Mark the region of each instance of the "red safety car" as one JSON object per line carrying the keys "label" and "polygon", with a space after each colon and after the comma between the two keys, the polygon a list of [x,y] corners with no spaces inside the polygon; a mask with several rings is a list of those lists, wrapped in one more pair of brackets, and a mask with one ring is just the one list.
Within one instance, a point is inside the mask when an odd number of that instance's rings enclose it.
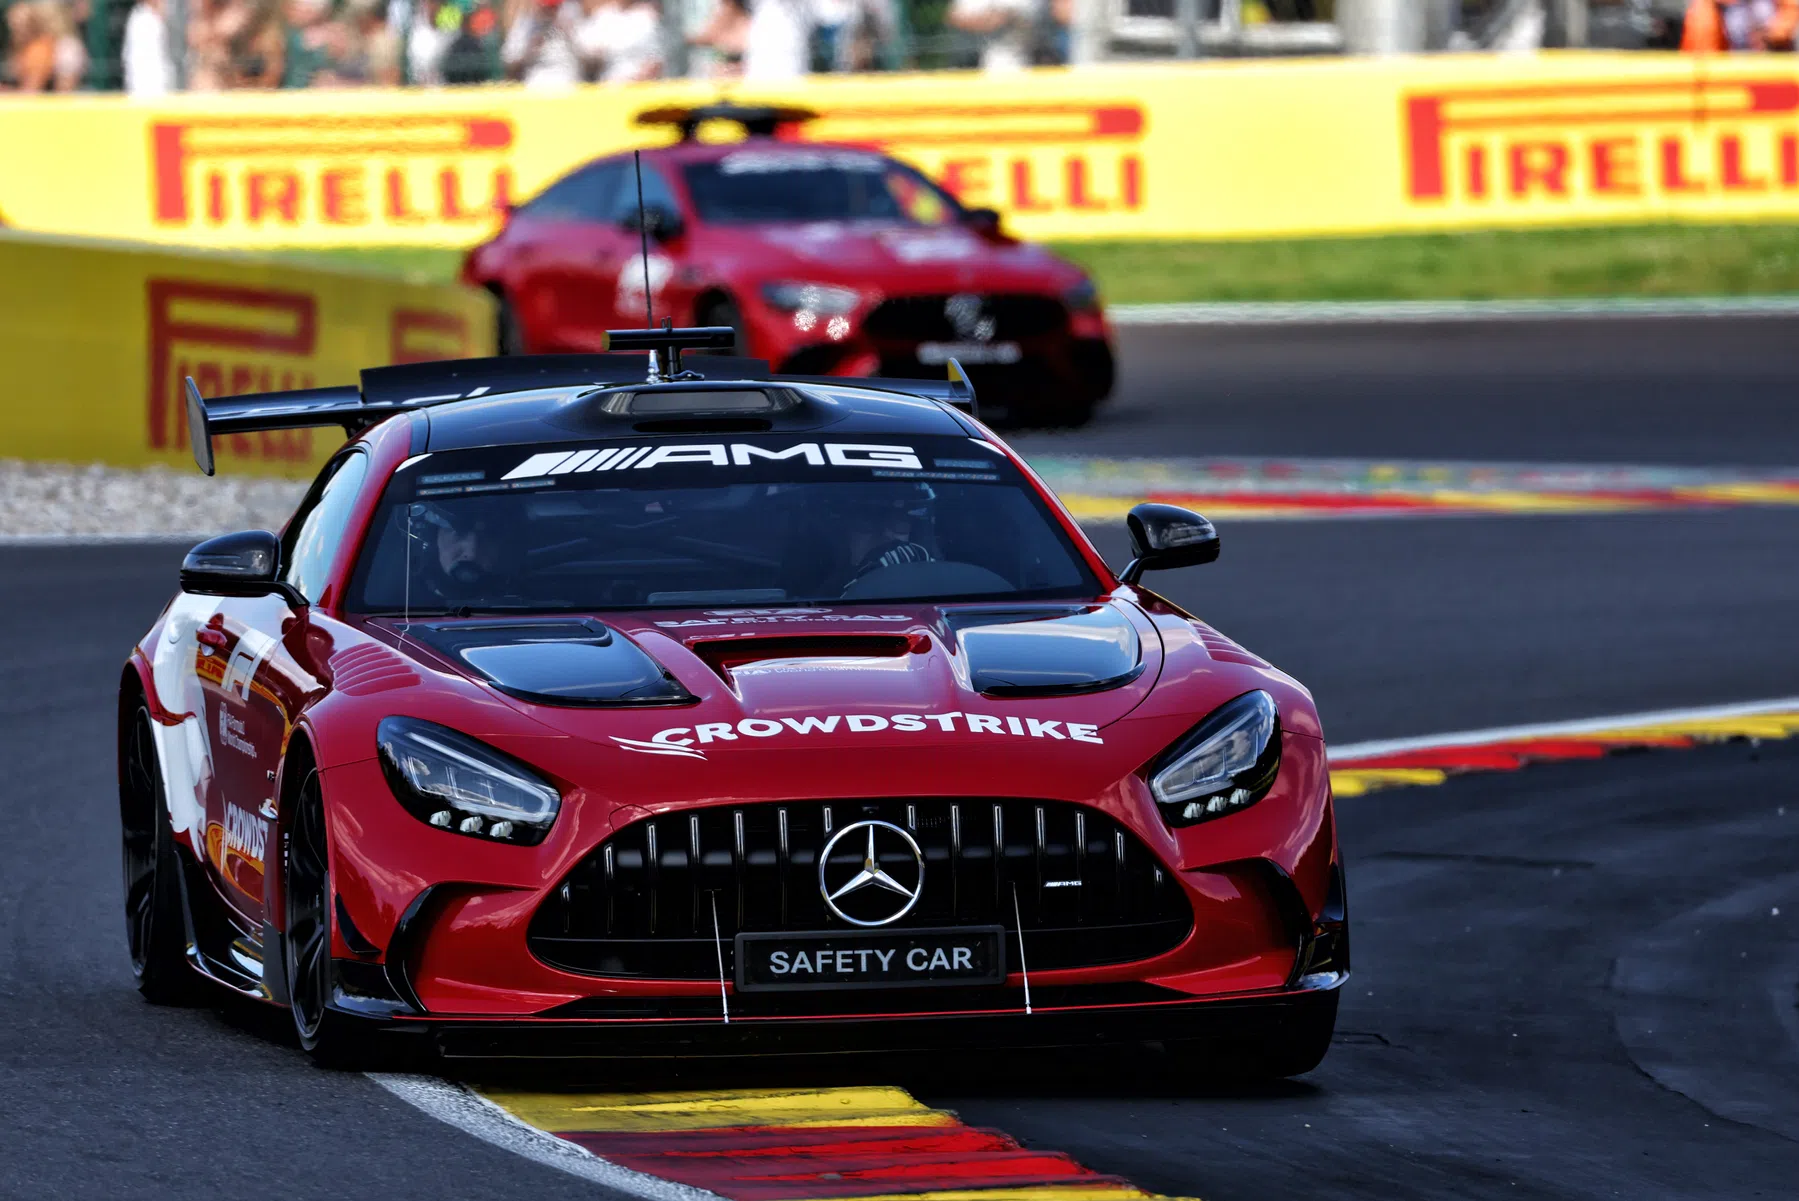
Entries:
{"label": "red safety car", "polygon": [[[1112,389],[1114,370],[1109,331],[1094,283],[1075,265],[1005,234],[995,211],[967,208],[911,166],[865,148],[786,139],[809,112],[724,106],[649,111],[641,121],[680,126],[682,142],[641,153],[642,217],[634,156],[612,155],[577,168],[513,212],[501,232],[469,253],[461,277],[498,297],[502,354],[596,351],[606,329],[646,324],[646,258],[650,320],[734,326],[740,349],[793,373],[940,379],[950,356],[967,367],[992,416],[1028,424],[1079,425]],[[715,145],[695,140],[695,132],[708,121],[730,121],[750,131],[749,140]]]}
{"label": "red safety car", "polygon": [[446,1056],[628,1055],[1162,1041],[1170,1053],[1285,1075],[1309,1070],[1326,1053],[1349,960],[1342,874],[1320,721],[1304,687],[1139,583],[1142,572],[1211,561],[1219,540],[1202,516],[1152,503],[1130,514],[1135,561],[1116,575],[1028,466],[972,414],[966,384],[776,376],[742,359],[679,354],[733,339],[723,330],[625,331],[612,345],[656,349],[661,376],[627,353],[371,368],[356,387],[202,401],[189,380],[189,421],[204,470],[214,434],[340,423],[355,436],[325,466],[284,531],[225,534],[188,553],[176,595],[128,658],[118,699],[120,794],[131,963],[146,998],[174,1003],[216,986],[290,1008],[301,1042],[321,1058],[357,1063],[369,1034],[416,1034]]}

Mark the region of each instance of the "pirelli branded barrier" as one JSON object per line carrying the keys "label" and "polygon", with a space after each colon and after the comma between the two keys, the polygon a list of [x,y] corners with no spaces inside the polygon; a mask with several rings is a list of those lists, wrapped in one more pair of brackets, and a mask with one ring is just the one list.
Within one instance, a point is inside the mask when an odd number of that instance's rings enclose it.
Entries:
{"label": "pirelli branded barrier", "polygon": [[[922,165],[970,204],[999,207],[1023,235],[1048,238],[1257,237],[1507,225],[1799,216],[1799,58],[1567,53],[1527,56],[1133,65],[990,77],[973,74],[815,78],[783,89],[736,88],[735,99],[806,104],[824,115],[798,136],[876,145]],[[397,92],[354,91],[186,96],[149,104],[105,97],[5,99],[0,115],[8,168],[0,178],[0,219],[24,229],[218,247],[471,243],[493,227],[505,202],[525,198],[578,161],[661,137],[631,124],[644,108],[716,99],[728,89],[694,82],[539,92],[504,87]]]}
{"label": "pirelli branded barrier", "polygon": [[[491,354],[495,335],[492,302],[485,294],[458,287],[413,284],[343,272],[299,269],[238,258],[30,235],[0,234],[0,373],[7,385],[0,411],[0,457],[137,465],[161,463],[192,470],[180,380],[192,374],[206,396],[353,383],[361,366]],[[329,430],[296,430],[219,438],[216,444],[221,471],[308,475],[341,440]]]}

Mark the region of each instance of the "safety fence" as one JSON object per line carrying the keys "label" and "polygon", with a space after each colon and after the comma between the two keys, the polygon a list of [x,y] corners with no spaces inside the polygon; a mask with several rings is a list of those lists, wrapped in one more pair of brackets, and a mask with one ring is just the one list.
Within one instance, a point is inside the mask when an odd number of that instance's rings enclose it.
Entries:
{"label": "safety fence", "polygon": [[1570,54],[1168,64],[1040,70],[1027,73],[815,77],[778,88],[684,82],[584,87],[554,92],[509,87],[176,96],[150,103],[107,97],[6,99],[0,110],[9,168],[0,180],[0,219],[22,229],[212,247],[468,245],[496,227],[504,208],[590,157],[671,136],[632,123],[647,108],[721,98],[805,104],[822,114],[795,136],[878,146],[920,164],[970,204],[1001,208],[1016,231],[1031,238],[1250,238],[1550,224],[1774,218],[1799,216],[1799,61],[1778,57]]}
{"label": "safety fence", "polygon": [[[492,354],[495,327],[491,299],[470,289],[409,283],[350,272],[299,268],[238,257],[11,233],[0,235],[0,373],[7,385],[0,411],[0,457],[192,468],[180,383],[191,374],[205,396],[353,383],[362,366]],[[221,470],[261,474],[308,475],[342,439],[329,430],[296,430],[218,438],[216,448]]]}

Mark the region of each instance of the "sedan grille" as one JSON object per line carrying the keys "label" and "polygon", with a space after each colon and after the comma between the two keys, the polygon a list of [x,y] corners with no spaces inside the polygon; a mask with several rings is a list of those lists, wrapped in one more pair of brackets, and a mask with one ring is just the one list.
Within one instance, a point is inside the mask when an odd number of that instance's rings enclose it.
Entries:
{"label": "sedan grille", "polygon": [[[1003,294],[978,297],[980,307],[968,306],[964,330],[959,331],[952,315],[954,298],[945,294],[888,298],[871,311],[863,322],[863,329],[870,338],[907,342],[932,341],[939,342],[1013,340],[1061,333],[1067,325],[1067,312],[1061,301],[1053,297],[1024,294]],[[991,325],[983,327],[985,338],[973,333],[969,326],[990,320]]]}
{"label": "sedan grille", "polygon": [[[1135,961],[1178,947],[1192,927],[1192,911],[1180,886],[1136,837],[1113,818],[1083,806],[1056,801],[922,798],[773,803],[705,809],[639,821],[620,830],[576,866],[536,914],[528,935],[532,953],[553,966],[589,975],[657,979],[717,979],[721,942],[726,975],[733,972],[733,939],[738,932],[852,930],[827,908],[818,883],[818,855],[835,830],[871,818],[909,831],[924,855],[923,886],[915,907],[894,925],[905,928],[1004,925],[1010,959],[1015,965],[1021,920],[1026,963],[1033,972]],[[839,843],[832,862],[863,849]]]}

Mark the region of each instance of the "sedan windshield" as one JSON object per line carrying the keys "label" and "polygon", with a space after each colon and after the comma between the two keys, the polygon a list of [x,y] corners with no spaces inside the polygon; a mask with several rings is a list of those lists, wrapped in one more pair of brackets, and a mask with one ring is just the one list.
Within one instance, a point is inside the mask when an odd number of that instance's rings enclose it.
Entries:
{"label": "sedan windshield", "polygon": [[799,222],[883,219],[925,226],[952,224],[961,214],[957,202],[915,170],[879,155],[847,150],[756,149],[735,152],[715,161],[690,164],[683,171],[694,206],[702,221],[715,224]]}
{"label": "sedan windshield", "polygon": [[352,585],[350,608],[363,612],[558,611],[885,601],[1048,599],[1094,595],[1099,583],[1036,493],[998,449],[975,439],[946,436],[904,436],[851,442],[763,434],[492,448],[425,455],[390,480]]}

